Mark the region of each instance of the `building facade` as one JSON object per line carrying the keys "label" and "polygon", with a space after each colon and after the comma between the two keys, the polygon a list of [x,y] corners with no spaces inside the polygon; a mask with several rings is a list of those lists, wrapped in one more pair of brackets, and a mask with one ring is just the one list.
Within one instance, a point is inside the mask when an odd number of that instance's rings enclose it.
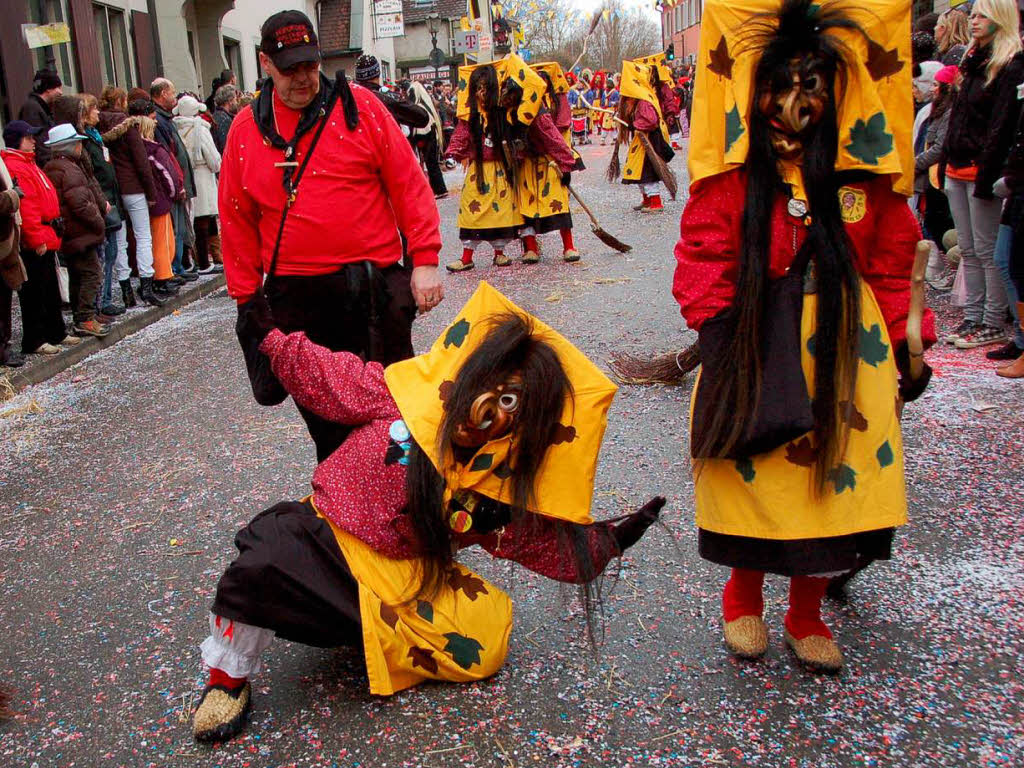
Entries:
{"label": "building facade", "polygon": [[[458,65],[462,63],[462,56],[454,54],[454,39],[462,18],[467,15],[467,4],[465,0],[403,0],[405,24],[405,36],[395,39],[395,52],[399,76],[413,80],[430,81],[440,79],[452,82],[456,81]],[[441,65],[435,68],[429,58],[435,41],[444,58],[437,62]]]}
{"label": "building facade", "polygon": [[[179,90],[193,91],[205,97],[222,69],[232,68],[242,89],[254,90],[262,74],[257,54],[262,22],[278,10],[300,9],[312,19],[321,39],[325,72],[332,76],[339,68],[353,74],[355,59],[363,52],[377,55],[388,78],[396,73],[395,38],[380,35],[396,32],[392,13],[390,30],[376,9],[394,8],[396,0],[276,0],[4,0],[5,20],[0,26],[0,124],[13,120],[29,94],[34,71],[48,65],[60,74],[67,92],[99,92],[106,83],[123,87],[146,86],[158,75],[169,78]],[[54,29],[68,41],[33,48],[39,36],[25,33],[23,25],[57,25]]]}
{"label": "building facade", "polygon": [[699,47],[700,23],[703,11],[703,0],[661,0],[658,6],[661,12],[662,39],[664,48],[674,45],[675,60],[686,63],[694,63],[697,58]]}

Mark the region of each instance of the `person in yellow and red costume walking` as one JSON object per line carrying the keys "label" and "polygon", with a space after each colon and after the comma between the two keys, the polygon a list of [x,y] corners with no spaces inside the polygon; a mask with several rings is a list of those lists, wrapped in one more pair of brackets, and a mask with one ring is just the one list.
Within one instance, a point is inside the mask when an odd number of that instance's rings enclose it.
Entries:
{"label": "person in yellow and red costume walking", "polygon": [[352,428],[346,440],[313,473],[313,494],[303,501],[279,503],[259,515],[235,537],[239,555],[221,577],[210,615],[210,634],[200,647],[211,675],[193,719],[193,734],[199,741],[221,741],[241,731],[251,706],[251,677],[259,672],[261,655],[275,637],[320,647],[361,646],[372,694],[390,695],[426,680],[465,682],[492,676],[504,664],[512,621],[512,603],[505,593],[455,561],[455,552],[476,544],[496,557],[512,560],[549,578],[579,585],[589,620],[593,606],[593,584],[610,560],[635,543],[658,517],[665,500],[657,496],[638,511],[613,521],[595,522],[590,513],[596,466],[615,386],[573,345],[484,282],[426,354],[386,367],[312,343],[303,332],[281,333],[262,294],[244,307],[238,333],[257,343],[290,396],[326,419]]}
{"label": "person in yellow and red costume walking", "polygon": [[[854,569],[860,558],[889,558],[895,529],[907,518],[899,412],[927,385],[930,370],[911,380],[907,339],[910,274],[920,230],[905,200],[912,188],[910,2],[886,0],[710,0],[705,4],[694,106],[695,131],[690,150],[691,195],[681,221],[674,292],[688,325],[698,331],[702,371],[694,392],[691,427],[699,549],[703,558],[732,569],[722,597],[725,645],[737,656],[757,659],[768,647],[762,586],[766,571],[789,578],[789,607],[784,619],[785,639],[799,660],[813,670],[836,673],[842,666],[842,652],[819,613],[829,576]],[[920,330],[924,346],[934,343],[934,318],[926,312]]]}
{"label": "person in yellow and red costume walking", "polygon": [[635,210],[652,213],[658,213],[664,210],[661,194],[661,180],[639,134],[645,134],[653,151],[667,164],[675,155],[669,144],[669,136],[662,112],[659,99],[653,87],[654,78],[651,66],[633,61],[624,61],[620,84],[620,102],[618,113],[619,134],[612,152],[612,157],[607,177],[613,181],[619,176],[618,153],[620,144],[626,143],[628,148],[625,166],[622,170],[622,184],[639,185],[643,202]]}

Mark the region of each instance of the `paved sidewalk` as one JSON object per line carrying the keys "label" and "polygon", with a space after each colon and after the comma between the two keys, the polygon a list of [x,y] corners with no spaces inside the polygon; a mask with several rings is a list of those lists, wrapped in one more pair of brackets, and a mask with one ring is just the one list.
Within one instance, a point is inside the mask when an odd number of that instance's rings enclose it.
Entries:
{"label": "paved sidewalk", "polygon": [[[199,280],[182,287],[178,294],[159,307],[141,305],[116,318],[109,333],[103,338],[87,337],[78,345],[71,347],[63,347],[58,355],[26,354],[26,364],[19,368],[0,367],[0,380],[6,379],[16,392],[49,379],[73,365],[103,349],[110,347],[127,337],[171,314],[182,307],[224,288],[225,280],[223,273],[202,276]],[[16,327],[12,344],[20,343],[20,328]]]}

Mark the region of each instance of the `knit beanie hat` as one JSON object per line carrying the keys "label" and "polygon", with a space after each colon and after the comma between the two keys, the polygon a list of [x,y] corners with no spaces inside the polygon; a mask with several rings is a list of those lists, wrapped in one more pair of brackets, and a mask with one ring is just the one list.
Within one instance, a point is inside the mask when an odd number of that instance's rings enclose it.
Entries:
{"label": "knit beanie hat", "polygon": [[33,80],[33,93],[40,94],[63,85],[59,75],[54,71],[50,69],[41,69],[35,73]]}
{"label": "knit beanie hat", "polygon": [[357,59],[355,69],[355,79],[357,82],[375,79],[380,77],[381,70],[379,62],[375,56],[367,54],[363,54]]}

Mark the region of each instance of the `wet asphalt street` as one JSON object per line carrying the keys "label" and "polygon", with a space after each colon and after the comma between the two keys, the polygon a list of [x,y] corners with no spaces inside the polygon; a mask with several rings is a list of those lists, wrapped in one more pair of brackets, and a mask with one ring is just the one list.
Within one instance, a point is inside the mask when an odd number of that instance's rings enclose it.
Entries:
{"label": "wet asphalt street", "polygon": [[[463,553],[463,561],[510,592],[517,610],[507,665],[492,680],[470,685],[427,684],[387,699],[372,698],[357,654],[276,642],[257,681],[252,722],[240,739],[214,748],[193,744],[188,716],[204,680],[198,650],[217,579],[233,555],[232,535],[262,508],[307,494],[314,461],[312,445],[292,404],[264,410],[252,401],[233,331],[235,304],[222,293],[191,306],[0,406],[0,681],[12,689],[15,718],[0,724],[0,766],[135,766],[488,766],[1011,766],[1024,764],[1024,692],[1022,684],[1024,557],[1021,472],[1024,461],[1024,384],[996,378],[982,352],[936,348],[928,357],[936,372],[931,390],[906,410],[905,431],[910,524],[899,533],[894,561],[872,567],[851,584],[848,603],[826,605],[826,616],[846,654],[847,668],[837,679],[812,676],[798,668],[781,641],[785,583],[769,577],[766,595],[771,651],[759,664],[732,661],[720,643],[719,598],[725,572],[697,557],[686,425],[690,388],[622,388],[613,407],[598,476],[596,517],[609,517],[637,508],[656,493],[668,496],[664,529],[653,529],[604,584],[604,644],[593,654],[571,592],[478,552]],[[557,236],[545,236],[542,264],[496,270],[482,251],[475,272],[446,277],[447,300],[415,326],[417,349],[424,349],[455,315],[483,278],[560,331],[603,367],[614,350],[666,351],[692,342],[669,292],[681,199],[659,216],[633,214],[637,192],[601,178],[608,151],[598,146],[583,150],[590,169],[573,179],[608,230],[635,247],[626,257],[601,246],[577,211],[576,224],[583,262],[562,264]],[[446,260],[457,257],[456,194],[441,203]],[[932,296],[944,328],[957,319],[943,296]]]}

